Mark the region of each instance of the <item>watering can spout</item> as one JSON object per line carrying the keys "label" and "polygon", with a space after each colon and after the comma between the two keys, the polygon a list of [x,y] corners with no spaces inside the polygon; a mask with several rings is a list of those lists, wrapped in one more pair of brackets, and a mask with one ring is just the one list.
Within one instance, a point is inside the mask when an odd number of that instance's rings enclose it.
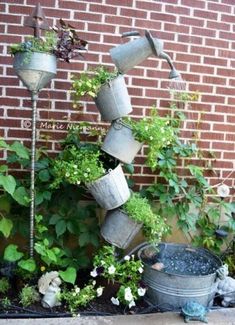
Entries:
{"label": "watering can spout", "polygon": [[179,80],[181,79],[181,75],[180,74],[175,68],[171,58],[170,57],[167,53],[163,52],[162,51],[159,55],[159,58],[165,59],[168,63],[170,67],[171,70],[169,75],[169,79],[175,79]]}

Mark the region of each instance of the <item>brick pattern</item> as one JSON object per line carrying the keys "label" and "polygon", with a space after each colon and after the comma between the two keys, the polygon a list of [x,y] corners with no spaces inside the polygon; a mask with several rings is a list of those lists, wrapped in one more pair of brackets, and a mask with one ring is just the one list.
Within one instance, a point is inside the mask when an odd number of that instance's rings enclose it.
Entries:
{"label": "brick pattern", "polygon": [[[41,0],[40,2],[51,25],[55,25],[60,17],[73,25],[79,32],[81,37],[89,41],[88,51],[84,61],[75,60],[69,64],[59,62],[57,76],[46,89],[40,92],[38,104],[38,144],[48,144],[49,153],[59,150],[58,141],[64,137],[66,129],[59,126],[74,124],[82,120],[106,126],[107,124],[100,121],[100,117],[93,102],[89,99],[83,102],[82,108],[79,112],[72,108],[70,93],[70,79],[72,74],[78,73],[87,68],[102,64],[113,67],[108,51],[113,47],[124,41],[120,36],[125,31],[137,30],[143,35],[145,29],[149,29],[155,37],[162,39],[164,43],[164,50],[171,56],[186,82],[187,91],[200,91],[200,101],[187,106],[186,110],[187,122],[183,124],[182,137],[189,140],[199,135],[198,144],[202,150],[214,152],[216,156],[215,167],[217,174],[208,175],[212,184],[229,174],[234,167],[235,151],[235,34],[235,11],[234,0],[163,0],[159,1],[151,0],[78,0]],[[29,94],[15,75],[12,66],[12,59],[8,53],[9,44],[23,40],[24,35],[31,34],[31,30],[23,25],[23,20],[32,10],[38,0],[9,0],[0,2],[0,93],[1,97],[0,116],[0,135],[9,140],[20,139],[29,145],[30,131],[26,126],[31,114]],[[152,57],[131,70],[126,78],[133,107],[133,117],[142,118],[153,104],[159,107],[160,114],[167,111],[169,101],[168,80],[169,68],[165,61]],[[152,175],[149,169],[144,166],[144,148],[135,159],[135,180],[139,186],[145,186],[156,180],[156,176]],[[184,161],[179,164],[179,172],[184,175]],[[234,185],[232,173],[227,183]],[[204,164],[199,159],[195,163]],[[205,162],[213,158],[204,158]]]}

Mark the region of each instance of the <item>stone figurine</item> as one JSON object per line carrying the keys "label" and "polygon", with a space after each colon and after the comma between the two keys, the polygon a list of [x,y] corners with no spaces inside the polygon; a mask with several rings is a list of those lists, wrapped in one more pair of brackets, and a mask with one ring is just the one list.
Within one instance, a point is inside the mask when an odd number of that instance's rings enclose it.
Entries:
{"label": "stone figurine", "polygon": [[59,300],[59,296],[60,290],[61,292],[60,286],[62,282],[57,271],[51,271],[53,272],[48,272],[46,273],[39,279],[38,284],[38,288],[40,293],[43,294],[43,299],[42,297],[41,303],[44,308],[52,308],[61,304]]}
{"label": "stone figurine", "polygon": [[222,302],[221,302],[224,307],[228,307],[230,305],[234,305],[235,303],[235,279],[231,278],[233,277],[228,276],[229,272],[228,271],[228,266],[225,264],[223,267],[218,270],[217,274],[219,279],[217,284],[217,288],[216,292],[222,297]]}

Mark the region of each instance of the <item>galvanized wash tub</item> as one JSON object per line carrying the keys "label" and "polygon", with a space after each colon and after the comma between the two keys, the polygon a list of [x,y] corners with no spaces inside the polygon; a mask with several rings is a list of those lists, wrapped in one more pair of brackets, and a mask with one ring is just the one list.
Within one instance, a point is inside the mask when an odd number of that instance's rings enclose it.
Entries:
{"label": "galvanized wash tub", "polygon": [[[147,299],[152,303],[159,306],[160,309],[169,308],[174,309],[181,308],[187,302],[191,300],[195,301],[207,307],[213,300],[215,292],[216,271],[223,265],[220,259],[205,249],[192,247],[184,244],[162,243],[157,246],[151,245],[146,245],[138,251],[138,255],[144,264],[144,268],[143,279],[148,287],[147,294]],[[151,267],[156,263],[163,263],[164,267],[160,271]]]}

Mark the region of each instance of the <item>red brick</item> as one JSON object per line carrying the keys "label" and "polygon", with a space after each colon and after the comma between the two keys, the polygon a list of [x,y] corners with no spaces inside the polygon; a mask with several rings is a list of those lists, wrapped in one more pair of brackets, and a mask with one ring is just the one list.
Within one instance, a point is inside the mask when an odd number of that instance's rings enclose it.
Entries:
{"label": "red brick", "polygon": [[220,38],[220,40],[216,38],[217,39],[206,39],[205,41],[205,45],[207,46],[211,46],[217,48],[229,48],[229,42],[224,40],[221,40]]}
{"label": "red brick", "polygon": [[76,19],[81,20],[92,22],[92,23],[97,22],[101,22],[102,18],[102,14],[98,13],[100,14],[85,12],[87,13],[83,13],[81,14],[80,12],[76,13],[75,11],[74,16],[75,21]]}
{"label": "red brick", "polygon": [[114,25],[124,25],[131,26],[132,20],[132,18],[130,17],[116,16],[108,15],[106,16],[105,17],[105,23],[108,23]]}
{"label": "red brick", "polygon": [[218,142],[213,141],[212,145],[212,149],[227,151],[234,151],[234,144],[230,143]]}
{"label": "red brick", "polygon": [[201,65],[196,65],[190,64],[190,71],[193,72],[203,74],[209,74],[213,75],[214,73],[215,68],[213,67]]}
{"label": "red brick", "polygon": [[193,36],[189,35],[178,35],[178,41],[181,42],[189,44],[202,44],[203,39],[202,38],[202,37]]}
{"label": "red brick", "polygon": [[209,64],[219,66],[225,66],[226,68],[227,64],[227,60],[226,59],[218,58],[204,57],[203,61],[205,65],[206,64]]}
{"label": "red brick", "polygon": [[[55,7],[55,2],[57,1],[53,0],[42,0],[44,1],[40,1],[42,7],[44,10],[46,16],[47,14],[47,9],[44,9],[44,7]],[[27,0],[27,5],[31,5],[35,6],[37,3],[37,1],[33,0]],[[18,0],[17,1],[18,3]]]}
{"label": "red brick", "polygon": [[0,19],[1,23],[5,23],[9,24],[13,23],[14,24],[20,24],[21,22],[21,16],[19,15],[4,14],[0,14]]}
{"label": "red brick", "polygon": [[181,0],[181,4],[186,6],[198,8],[205,8],[205,1],[201,0],[194,0],[193,2],[190,0]]}
{"label": "red brick", "polygon": [[151,12],[150,19],[154,19],[153,20],[166,22],[167,21],[173,23],[171,22],[176,22],[176,16],[171,14],[159,13]]}
{"label": "red brick", "polygon": [[207,21],[207,27],[213,29],[220,30],[224,30],[229,31],[230,29],[230,24],[225,23],[228,21],[224,20],[221,20],[224,22],[211,21]]}
{"label": "red brick", "polygon": [[61,0],[59,0],[58,5],[59,8],[70,9],[78,11],[86,11],[87,9],[87,7],[88,3],[82,3],[79,1],[71,1],[65,0],[67,1]]}
{"label": "red brick", "polygon": [[[218,14],[216,12],[212,12],[204,10],[200,10],[194,9],[193,13],[195,17],[197,17],[213,20],[217,20]],[[208,20],[207,24],[209,22]]]}
{"label": "red brick", "polygon": [[201,139],[212,140],[224,140],[224,133],[219,133],[205,132],[201,132]]}
{"label": "red brick", "polygon": [[[152,29],[157,31],[154,34],[153,32],[153,37],[157,37],[158,39],[158,31],[162,29],[161,28],[162,23],[159,21],[152,20],[138,19],[134,19],[135,27],[144,29],[144,30],[148,29]],[[144,33],[141,33],[141,35],[144,35]]]}
{"label": "red brick", "polygon": [[232,9],[232,7],[230,6],[225,5],[221,4],[211,3],[213,2],[208,2],[208,9],[212,11],[216,11],[221,12],[231,13]]}
{"label": "red brick", "polygon": [[136,8],[139,9],[144,9],[148,11],[153,11],[160,12],[162,8],[162,4],[160,3],[152,2],[136,1]]}
{"label": "red brick", "polygon": [[204,25],[204,20],[202,19],[193,18],[185,17],[180,17],[180,24],[194,26],[199,27],[203,27]]}
{"label": "red brick", "polygon": [[123,16],[131,17],[136,18],[145,18],[146,20],[147,16],[147,11],[131,9],[123,8],[121,8],[121,12],[120,15]]}
{"label": "red brick", "polygon": [[164,30],[166,31],[170,31],[175,33],[188,34],[189,34],[189,26],[186,26],[174,24],[168,23],[164,23]]}
{"label": "red brick", "polygon": [[190,16],[190,9],[185,7],[181,7],[177,5],[174,6],[170,5],[166,5],[165,7],[165,11],[167,12],[176,14],[181,15]]}
{"label": "red brick", "polygon": [[226,159],[235,160],[235,152],[223,152],[223,159]]}
{"label": "red brick", "polygon": [[98,12],[111,15],[116,15],[117,13],[117,7],[113,6],[102,5],[98,4],[90,4],[89,9],[91,12],[95,12],[99,13]]}
{"label": "red brick", "polygon": [[204,76],[203,76],[202,80],[204,84],[217,84],[224,85],[226,84],[226,80],[225,78],[215,77],[206,75]]}
{"label": "red brick", "polygon": [[219,38],[224,39],[226,39],[234,41],[234,33],[224,32],[225,31],[220,31],[219,36]]}
{"label": "red brick", "polygon": [[213,162],[213,168],[221,168],[219,169],[223,168],[227,168],[232,169],[233,167],[233,162],[225,161],[221,161],[217,160]]}
{"label": "red brick", "polygon": [[228,132],[232,132],[230,133],[234,132],[235,133],[234,125],[224,124],[218,124],[214,123],[213,126],[213,130],[215,131]]}
{"label": "red brick", "polygon": [[115,26],[113,25],[99,24],[99,25],[91,23],[88,23],[88,25],[89,31],[93,31],[103,33],[108,33],[115,34]]}
{"label": "red brick", "polygon": [[225,100],[224,96],[210,95],[202,95],[202,100],[203,102],[216,103],[224,103],[225,101]]}
{"label": "red brick", "polygon": [[[120,0],[105,0],[106,5],[107,4],[119,6],[124,7],[131,7],[133,4],[133,0],[125,0],[125,1],[121,3]],[[98,0],[99,3],[100,0]]]}
{"label": "red brick", "polygon": [[199,35],[203,36],[214,37],[216,36],[216,31],[211,29],[206,28],[202,28],[192,27],[192,35],[196,35],[200,36]]}

